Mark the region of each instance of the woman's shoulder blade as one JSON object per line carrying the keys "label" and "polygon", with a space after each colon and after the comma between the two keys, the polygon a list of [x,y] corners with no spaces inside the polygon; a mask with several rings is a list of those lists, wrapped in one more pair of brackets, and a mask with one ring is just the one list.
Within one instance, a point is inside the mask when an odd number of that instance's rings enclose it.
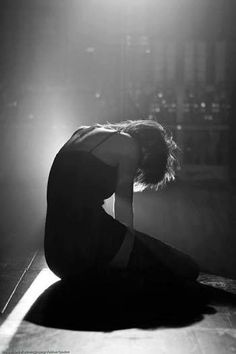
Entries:
{"label": "woman's shoulder blade", "polygon": [[120,133],[118,139],[117,137],[117,142],[119,139],[119,147],[121,151],[123,153],[135,156],[138,154],[139,154],[139,148],[136,142],[129,134],[125,133]]}

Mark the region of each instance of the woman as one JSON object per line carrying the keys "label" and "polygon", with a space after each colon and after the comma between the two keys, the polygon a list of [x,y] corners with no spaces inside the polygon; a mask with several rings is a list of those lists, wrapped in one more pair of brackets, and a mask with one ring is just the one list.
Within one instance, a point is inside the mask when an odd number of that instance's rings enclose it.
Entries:
{"label": "woman", "polygon": [[[198,267],[191,258],[178,251],[151,237],[135,230],[133,226],[133,190],[134,184],[143,189],[150,187],[156,188],[167,181],[174,179],[174,152],[176,145],[166,133],[162,126],[151,120],[138,120],[118,123],[80,127],[58,153],[54,161],[49,175],[47,195],[47,212],[45,232],[45,252],[47,263],[54,273],[62,278],[75,277],[94,270],[116,269],[145,272],[154,271],[157,276],[168,275],[180,278],[195,280],[198,275]],[[103,208],[103,201],[115,193],[114,209],[115,219],[107,214]]]}

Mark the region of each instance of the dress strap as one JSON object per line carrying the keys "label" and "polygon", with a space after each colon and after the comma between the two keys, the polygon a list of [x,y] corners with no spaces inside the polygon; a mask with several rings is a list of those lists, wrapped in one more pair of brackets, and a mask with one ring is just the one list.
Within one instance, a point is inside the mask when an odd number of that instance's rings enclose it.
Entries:
{"label": "dress strap", "polygon": [[116,131],[108,135],[97,144],[91,149],[90,148],[89,152],[92,152],[99,146],[114,135],[115,134],[119,132]]}

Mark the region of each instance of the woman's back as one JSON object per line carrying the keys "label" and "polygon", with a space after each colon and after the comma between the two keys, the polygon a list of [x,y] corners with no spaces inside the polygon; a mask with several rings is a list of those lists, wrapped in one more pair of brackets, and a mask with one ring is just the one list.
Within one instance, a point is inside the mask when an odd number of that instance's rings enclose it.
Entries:
{"label": "woman's back", "polygon": [[[109,154],[102,154],[104,144],[111,140],[116,131],[96,131],[87,127],[76,132],[71,138],[62,148],[56,156],[51,169],[48,181],[47,196],[47,213],[45,233],[45,251],[48,263],[58,274],[65,271],[65,263],[69,262],[68,258],[73,259],[75,249],[81,260],[81,267],[88,265],[96,260],[95,259],[99,253],[104,259],[111,258],[114,253],[119,247],[123,239],[123,235],[125,231],[125,227],[116,222],[113,218],[107,215],[102,207],[104,200],[108,198],[115,192],[117,176],[117,166],[108,164]],[[109,245],[102,251],[100,248],[105,244]],[[105,151],[109,151],[107,145]],[[62,253],[65,257],[62,261]],[[68,267],[73,267],[68,263]]]}
{"label": "woman's back", "polygon": [[[55,205],[59,206],[68,202],[67,207],[76,207],[93,203],[93,205],[101,205],[105,199],[111,196],[115,192],[116,172],[116,165],[110,163],[109,153],[104,153],[102,146],[115,132],[104,132],[87,136],[91,131],[90,127],[84,131],[80,131],[72,136],[70,140],[64,145],[57,155],[53,163],[49,176],[47,194],[48,206]],[[106,149],[105,151],[110,151]]]}
{"label": "woman's back", "polygon": [[[100,127],[93,126],[91,127],[83,127],[76,131],[68,141],[62,148],[60,152],[69,151],[86,151],[91,153],[97,157],[105,163],[111,166],[117,165],[117,160],[115,152],[119,147],[119,135],[117,131]],[[112,136],[118,135],[118,139]]]}

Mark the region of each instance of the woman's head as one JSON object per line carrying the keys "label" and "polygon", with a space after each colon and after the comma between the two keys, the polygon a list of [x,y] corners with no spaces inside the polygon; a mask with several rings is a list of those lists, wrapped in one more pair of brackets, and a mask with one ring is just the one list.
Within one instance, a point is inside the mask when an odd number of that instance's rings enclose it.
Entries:
{"label": "woman's head", "polygon": [[144,189],[148,187],[157,188],[162,185],[171,180],[174,180],[175,174],[176,159],[175,154],[177,147],[176,143],[173,141],[172,136],[169,136],[165,130],[160,124],[153,120],[141,120],[131,121],[132,120],[114,124],[108,124],[107,126],[115,129],[119,131],[127,133],[134,138],[138,145],[140,150],[140,159],[139,166],[135,180],[136,185],[138,185],[138,189]]}

